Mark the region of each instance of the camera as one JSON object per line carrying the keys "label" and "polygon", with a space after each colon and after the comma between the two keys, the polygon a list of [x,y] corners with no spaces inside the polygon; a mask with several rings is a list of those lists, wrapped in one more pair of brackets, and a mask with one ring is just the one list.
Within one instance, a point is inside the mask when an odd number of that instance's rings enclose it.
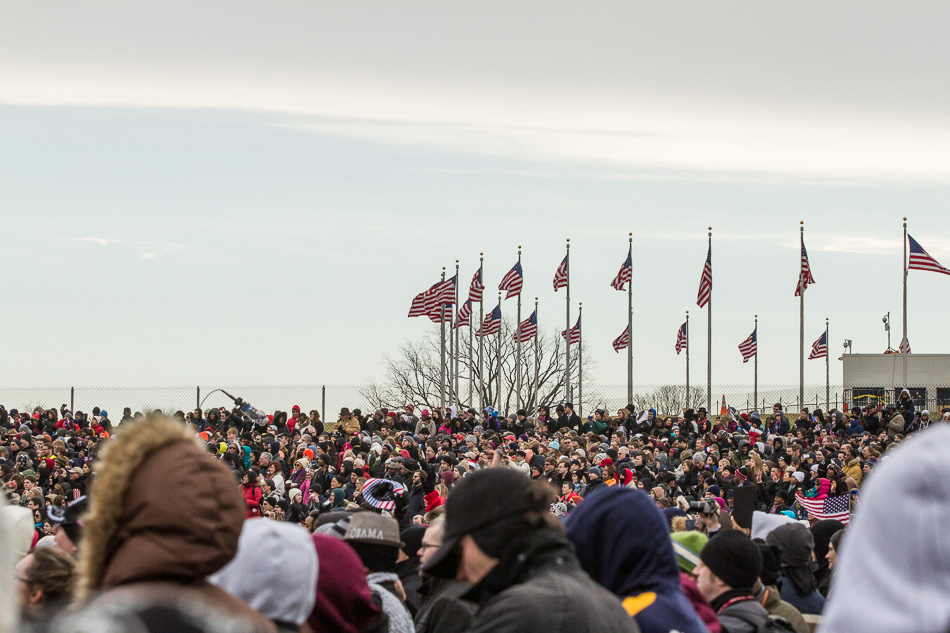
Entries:
{"label": "camera", "polygon": [[704,499],[699,501],[689,501],[689,507],[690,511],[697,512],[706,515],[716,514],[719,510],[719,503],[714,499]]}

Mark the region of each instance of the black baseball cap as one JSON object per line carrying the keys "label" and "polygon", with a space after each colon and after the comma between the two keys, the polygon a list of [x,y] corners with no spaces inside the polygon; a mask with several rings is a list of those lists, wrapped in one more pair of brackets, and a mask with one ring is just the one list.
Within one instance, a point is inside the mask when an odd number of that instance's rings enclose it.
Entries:
{"label": "black baseball cap", "polygon": [[88,509],[89,502],[87,496],[81,496],[80,498],[70,503],[64,508],[56,506],[51,507],[48,512],[48,517],[51,522],[59,524],[71,541],[77,546],[82,535],[82,517]]}
{"label": "black baseball cap", "polygon": [[430,575],[443,578],[455,578],[459,560],[458,544],[463,536],[470,535],[510,517],[527,512],[548,510],[547,503],[539,503],[536,495],[530,495],[530,489],[536,483],[523,474],[507,468],[488,468],[465,476],[449,493],[445,506],[445,530],[442,544],[429,561],[422,567],[422,571]]}

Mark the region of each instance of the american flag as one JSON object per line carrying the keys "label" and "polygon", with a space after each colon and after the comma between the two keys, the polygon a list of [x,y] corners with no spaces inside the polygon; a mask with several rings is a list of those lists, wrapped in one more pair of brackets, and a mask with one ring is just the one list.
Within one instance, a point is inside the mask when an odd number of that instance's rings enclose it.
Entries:
{"label": "american flag", "polygon": [[471,328],[472,301],[469,299],[464,302],[458,313],[455,328],[466,326]]}
{"label": "american flag", "polygon": [[619,271],[613,280],[610,285],[617,290],[622,291],[626,283],[631,281],[632,275],[632,247],[631,247],[626,258]]}
{"label": "american flag", "polygon": [[443,303],[454,305],[455,297],[455,286],[456,278],[453,276],[452,278],[433,284],[428,290],[415,296],[413,300],[408,317],[428,316],[432,318],[433,313],[438,313],[440,307]]}
{"label": "american flag", "polygon": [[910,247],[910,252],[908,269],[922,270],[941,273],[950,275],[950,270],[941,265],[921,247],[919,243],[908,234],[908,238]]}
{"label": "american flag", "polygon": [[811,352],[809,356],[809,360],[827,357],[827,346],[826,333],[823,332],[821,336],[814,342]]}
{"label": "american flag", "polygon": [[626,349],[629,344],[629,328],[625,328],[621,334],[612,342],[612,347],[618,354],[621,349]]}
{"label": "american flag", "polygon": [[499,290],[507,290],[506,299],[519,295],[523,286],[523,273],[521,264],[519,260],[513,267],[503,278],[499,286]]}
{"label": "american flag", "polygon": [[[580,327],[580,317],[577,322],[570,330],[570,335],[569,344],[574,345],[580,343],[581,336]],[[561,332],[561,336],[567,339],[567,332],[566,330]]]}
{"label": "american flag", "polygon": [[485,288],[482,277],[482,268],[481,265],[473,277],[470,287],[468,300],[472,302],[481,302],[483,292]]}
{"label": "american flag", "polygon": [[699,289],[697,303],[700,308],[704,307],[709,301],[711,295],[712,283],[711,248],[710,246],[702,273]]}
{"label": "american flag", "polygon": [[744,363],[748,362],[749,359],[757,355],[757,328],[738,346],[739,350],[742,355]]}
{"label": "american flag", "polygon": [[686,348],[687,344],[687,323],[683,322],[685,323],[678,329],[675,348],[678,356],[682,350]]}
{"label": "american flag", "polygon": [[564,258],[557,269],[553,281],[554,289],[555,293],[559,288],[566,288],[568,285],[568,257],[566,254]]}
{"label": "american flag", "polygon": [[796,492],[796,501],[818,520],[831,519],[840,521],[842,524],[847,526],[850,522],[850,495],[846,494],[821,500],[811,499],[805,498],[800,492]]}
{"label": "american flag", "polygon": [[899,348],[899,352],[903,354],[904,353],[910,354],[911,350],[909,340],[903,337]]}
{"label": "american flag", "polygon": [[537,323],[537,312],[535,311],[524,321],[520,324],[520,342],[524,343],[537,335],[538,328]]}
{"label": "american flag", "polygon": [[476,332],[476,336],[485,336],[499,333],[501,325],[501,312],[500,305],[495,307],[485,320],[483,320],[482,326],[478,332]]}
{"label": "american flag", "polygon": [[801,247],[801,266],[799,279],[795,294],[795,296],[800,296],[805,290],[809,284],[815,283],[815,279],[812,277],[807,253],[802,236]]}

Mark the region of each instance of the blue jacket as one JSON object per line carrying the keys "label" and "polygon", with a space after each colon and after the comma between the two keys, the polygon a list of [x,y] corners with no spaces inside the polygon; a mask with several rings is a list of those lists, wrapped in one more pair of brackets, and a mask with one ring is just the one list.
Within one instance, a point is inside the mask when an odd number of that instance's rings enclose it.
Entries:
{"label": "blue jacket", "polygon": [[668,525],[652,499],[642,490],[615,486],[599,490],[584,500],[568,517],[566,524],[567,535],[573,543],[581,565],[594,580],[619,597],[625,609],[636,621],[643,633],[668,633],[675,630],[684,633],[709,633],[707,629],[682,591]]}

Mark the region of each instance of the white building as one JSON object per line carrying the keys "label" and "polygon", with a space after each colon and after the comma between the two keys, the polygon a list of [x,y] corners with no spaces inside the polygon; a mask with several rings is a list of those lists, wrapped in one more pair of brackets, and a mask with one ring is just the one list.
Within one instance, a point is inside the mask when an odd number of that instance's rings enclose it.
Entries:
{"label": "white building", "polygon": [[[852,406],[864,406],[871,403],[883,404],[894,402],[903,387],[903,355],[896,353],[884,354],[845,354],[841,356],[843,367],[843,383],[846,401]],[[940,354],[912,354],[907,354],[907,385],[918,407],[938,411],[944,407],[950,407],[950,355]]]}

